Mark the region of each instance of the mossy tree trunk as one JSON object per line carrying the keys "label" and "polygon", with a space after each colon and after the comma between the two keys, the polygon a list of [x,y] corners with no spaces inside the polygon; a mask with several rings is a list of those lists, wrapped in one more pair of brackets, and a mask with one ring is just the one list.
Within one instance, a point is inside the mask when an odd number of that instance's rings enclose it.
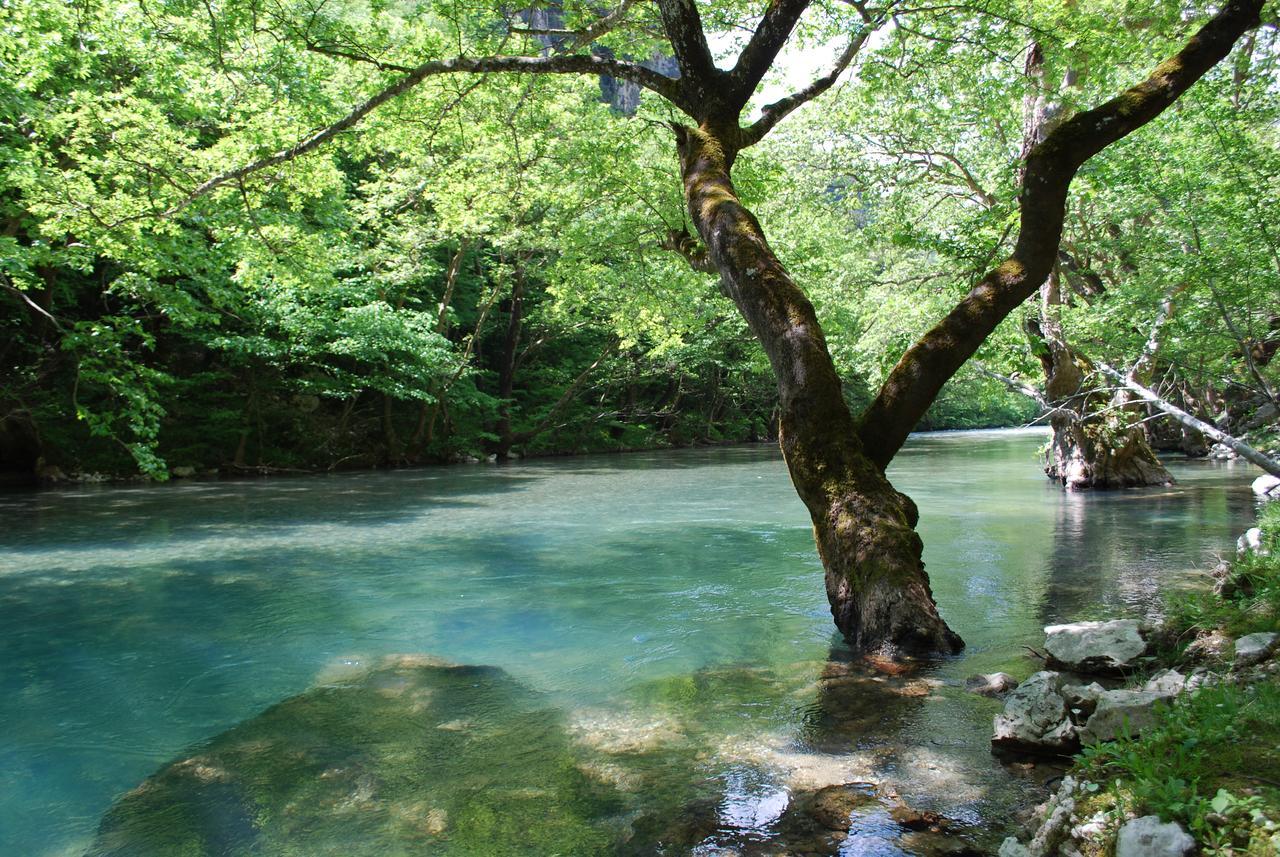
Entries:
{"label": "mossy tree trunk", "polygon": [[741,204],[730,177],[731,144],[713,127],[676,129],[688,210],[719,272],[723,289],[735,303],[766,352],[778,383],[780,399],[779,441],[794,484],[813,521],[816,542],[826,573],[826,586],[835,623],[851,643],[866,650],[956,652],[964,645],[937,613],[921,558],[922,544],[914,529],[918,514],[911,500],[893,488],[882,469],[865,454],[855,422],[843,398],[841,383],[811,302],[797,287],[770,248],[756,217]]}
{"label": "mossy tree trunk", "polygon": [[[1024,326],[1045,374],[1044,397],[1052,409],[1050,420],[1053,434],[1046,454],[1045,474],[1068,490],[1117,488],[1169,484],[1174,480],[1150,447],[1141,424],[1141,415],[1123,390],[1111,394],[1085,356],[1069,345],[1062,321],[1064,275],[1086,302],[1105,298],[1101,280],[1078,263],[1072,254],[1060,251],[1040,290],[1039,320],[1028,319]],[[1044,56],[1039,44],[1033,44],[1027,55],[1025,71],[1032,86],[1024,105],[1023,158],[1047,140],[1063,116],[1063,107],[1053,96],[1078,84],[1078,73],[1069,67],[1057,91],[1046,80]],[[1154,361],[1160,329],[1168,315],[1170,303],[1165,303],[1143,353],[1134,364],[1134,372],[1148,370]],[[1136,272],[1131,260],[1126,261],[1125,269]]]}

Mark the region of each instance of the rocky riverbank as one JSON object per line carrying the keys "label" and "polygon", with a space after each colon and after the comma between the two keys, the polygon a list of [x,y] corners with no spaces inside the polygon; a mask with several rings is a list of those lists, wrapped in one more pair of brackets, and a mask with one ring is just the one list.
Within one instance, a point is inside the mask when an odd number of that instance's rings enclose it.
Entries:
{"label": "rocky riverbank", "polygon": [[1187,857],[1194,853],[1268,855],[1280,853],[1280,592],[1280,503],[1270,502],[1280,481],[1264,476],[1253,486],[1262,503],[1259,524],[1239,539],[1237,557],[1213,570],[1214,591],[1174,605],[1166,624],[1154,629],[1131,621],[1087,622],[1046,628],[1046,666],[1007,694],[1004,711],[995,719],[992,743],[996,751],[1056,755],[1077,753],[1073,766],[1049,800],[1036,809],[1024,836],[1005,840],[999,857]]}

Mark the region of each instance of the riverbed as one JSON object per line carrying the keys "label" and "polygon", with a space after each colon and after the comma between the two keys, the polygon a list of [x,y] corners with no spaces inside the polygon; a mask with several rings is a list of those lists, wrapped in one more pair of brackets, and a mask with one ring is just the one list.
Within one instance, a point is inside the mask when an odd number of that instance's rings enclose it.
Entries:
{"label": "riverbed", "polygon": [[[895,679],[862,673],[834,636],[809,523],[776,449],[765,445],[251,481],[189,481],[157,486],[85,486],[0,495],[0,855],[84,854],[111,804],[167,763],[288,698],[399,656],[430,656],[448,663],[495,666],[555,717],[569,747],[644,761],[652,776],[627,779],[600,761],[625,797],[609,811],[610,836],[632,837],[648,807],[682,794],[704,817],[688,841],[702,854],[770,842],[793,794],[832,783],[864,781],[971,828],[978,842],[995,837],[1041,786],[1025,770],[992,759],[987,742],[997,702],[963,692],[963,677],[1001,669],[1023,677],[1036,669],[1025,647],[1039,645],[1045,623],[1106,616],[1158,618],[1165,592],[1194,584],[1252,518],[1251,467],[1235,462],[1169,461],[1176,486],[1069,496],[1045,480],[1036,455],[1045,433],[1020,430],[914,435],[889,470],[894,483],[918,503],[927,570],[942,614],[967,643],[966,652]],[[844,853],[913,853],[890,835],[859,851],[855,827]],[[502,788],[504,773],[489,757],[467,787]],[[507,842],[492,853],[519,853],[521,845]]]}

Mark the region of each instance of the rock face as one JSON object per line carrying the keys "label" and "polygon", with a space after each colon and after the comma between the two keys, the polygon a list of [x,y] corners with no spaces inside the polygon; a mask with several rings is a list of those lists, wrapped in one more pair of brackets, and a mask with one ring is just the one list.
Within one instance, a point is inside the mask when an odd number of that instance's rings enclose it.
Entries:
{"label": "rock face", "polygon": [[1274,476],[1270,474],[1264,474],[1253,481],[1251,487],[1254,494],[1259,497],[1270,499],[1280,499],[1280,477]]}
{"label": "rock face", "polygon": [[971,692],[986,696],[998,697],[1016,688],[1018,682],[1010,675],[1003,672],[971,676],[965,680],[965,690]]}
{"label": "rock face", "polygon": [[1101,622],[1086,622],[1049,626],[1044,629],[1047,636],[1045,646],[1051,667],[1082,673],[1112,674],[1120,673],[1133,668],[1137,659],[1146,653],[1148,644],[1142,633],[1140,624],[1134,620],[1112,620]]}
{"label": "rock face", "polygon": [[1077,729],[1069,718],[1068,705],[1061,691],[1062,681],[1058,672],[1042,671],[1032,675],[1007,697],[1004,711],[994,718],[993,748],[1052,754],[1072,753],[1078,746]]}
{"label": "rock face", "polygon": [[617,837],[614,821],[624,804],[616,787],[584,771],[557,712],[498,668],[450,665],[427,659],[399,658],[364,674],[287,699],[213,739],[193,753],[166,766],[119,800],[105,815],[86,857],[160,857],[164,855],[341,854],[608,853]]}
{"label": "rock face", "polygon": [[1157,816],[1145,816],[1126,823],[1119,831],[1116,846],[1116,857],[1185,857],[1195,850],[1195,841],[1182,827],[1174,823],[1165,823]]}
{"label": "rock face", "polygon": [[1280,646],[1280,634],[1269,632],[1253,633],[1240,638],[1235,643],[1235,650],[1234,665],[1238,667],[1252,666],[1270,658]]}

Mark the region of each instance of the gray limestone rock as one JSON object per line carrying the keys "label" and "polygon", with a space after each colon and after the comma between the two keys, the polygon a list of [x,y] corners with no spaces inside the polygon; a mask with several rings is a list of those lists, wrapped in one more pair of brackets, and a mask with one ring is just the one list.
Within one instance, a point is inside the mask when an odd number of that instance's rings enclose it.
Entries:
{"label": "gray limestone rock", "polygon": [[1237,539],[1237,554],[1242,555],[1249,553],[1253,553],[1259,556],[1268,556],[1269,552],[1262,543],[1262,536],[1260,527],[1253,527],[1249,529]]}
{"label": "gray limestone rock", "polygon": [[1280,646],[1280,634],[1269,632],[1261,632],[1244,636],[1235,641],[1235,652],[1234,663],[1236,667],[1249,666],[1263,662],[1272,656]]}
{"label": "gray limestone rock", "polygon": [[1176,696],[1188,688],[1190,679],[1173,669],[1164,669],[1151,676],[1143,686],[1142,691],[1159,693],[1168,697]]}
{"label": "gray limestone rock", "polygon": [[1251,486],[1253,492],[1256,496],[1269,499],[1280,499],[1280,477],[1269,474],[1264,474],[1255,479]]}
{"label": "gray limestone rock", "polygon": [[994,748],[1056,754],[1072,752],[1078,745],[1076,728],[1069,718],[1067,704],[1060,691],[1061,678],[1057,672],[1043,671],[1034,674],[1021,684],[1006,698],[1004,711],[994,718],[992,744]]}
{"label": "gray limestone rock", "polygon": [[1045,647],[1049,657],[1049,666],[1084,673],[1117,673],[1133,667],[1137,659],[1146,653],[1148,644],[1142,633],[1140,624],[1135,620],[1112,620],[1099,622],[1080,622],[1046,627]]}
{"label": "gray limestone rock", "polygon": [[1128,822],[1119,831],[1116,846],[1116,857],[1185,857],[1195,851],[1195,840],[1177,823],[1165,823],[1156,815],[1138,818]]}
{"label": "gray limestone rock", "polygon": [[1081,741],[1088,742],[1113,740],[1126,733],[1131,736],[1137,735],[1155,724],[1155,705],[1167,702],[1172,694],[1141,690],[1114,690],[1104,692],[1099,699],[1095,712],[1090,716],[1080,734]]}

